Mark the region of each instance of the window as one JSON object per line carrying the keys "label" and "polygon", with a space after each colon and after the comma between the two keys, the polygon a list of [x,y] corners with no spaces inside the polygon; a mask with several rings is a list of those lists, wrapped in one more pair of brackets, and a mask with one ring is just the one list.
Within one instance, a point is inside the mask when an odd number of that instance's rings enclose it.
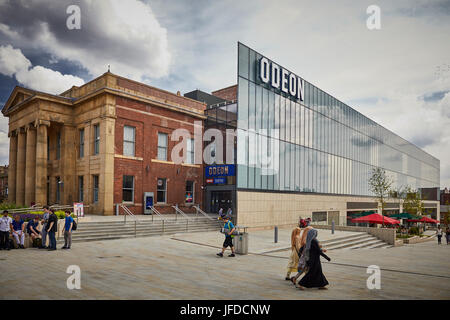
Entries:
{"label": "window", "polygon": [[327,221],[327,212],[312,212],[312,222],[322,222]]}
{"label": "window", "polygon": [[60,203],[60,192],[61,182],[60,177],[56,177],[56,203]]}
{"label": "window", "polygon": [[167,141],[168,139],[168,135],[164,133],[158,133],[158,152],[157,157],[160,161],[161,160],[167,161],[167,153],[168,145]]}
{"label": "window", "polygon": [[93,178],[93,202],[96,203],[98,202],[99,183],[99,177],[98,175],[94,175]]}
{"label": "window", "polygon": [[57,137],[56,154],[56,159],[58,160],[60,159],[61,151],[61,133],[59,132],[57,133]]}
{"label": "window", "polygon": [[100,140],[99,124],[95,125],[94,126],[94,155],[95,155],[99,154]]}
{"label": "window", "polygon": [[125,202],[134,202],[134,176],[123,175],[123,194],[122,201]]}
{"label": "window", "polygon": [[194,182],[192,181],[186,181],[186,191],[185,202],[188,203],[194,203]]}
{"label": "window", "polygon": [[80,129],[82,130],[79,130],[79,157],[82,158],[84,157],[84,129]]}
{"label": "window", "polygon": [[78,179],[78,196],[79,202],[83,202],[84,200],[84,180],[83,176],[79,176]]}
{"label": "window", "polygon": [[194,139],[188,139],[187,142],[187,152],[186,163],[189,164],[194,164]]}
{"label": "window", "polygon": [[166,179],[162,178],[158,178],[157,181],[157,203],[166,203],[167,199],[166,195],[167,191],[166,186]]}
{"label": "window", "polygon": [[123,155],[130,156],[135,156],[135,127],[128,126],[124,126],[123,150]]}

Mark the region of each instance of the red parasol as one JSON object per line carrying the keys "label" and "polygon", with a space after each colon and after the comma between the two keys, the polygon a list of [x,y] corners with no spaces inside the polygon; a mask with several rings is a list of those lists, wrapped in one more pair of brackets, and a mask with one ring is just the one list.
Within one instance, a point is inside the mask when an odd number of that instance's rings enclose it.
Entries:
{"label": "red parasol", "polygon": [[437,224],[440,222],[437,220],[426,217],[422,217],[422,218],[418,220],[419,219],[410,219],[406,221],[411,222],[415,222],[432,223]]}
{"label": "red parasol", "polygon": [[400,221],[384,216],[381,215],[377,213],[376,213],[358,218],[357,218],[350,220],[355,223],[365,222],[369,223],[380,224],[400,224]]}

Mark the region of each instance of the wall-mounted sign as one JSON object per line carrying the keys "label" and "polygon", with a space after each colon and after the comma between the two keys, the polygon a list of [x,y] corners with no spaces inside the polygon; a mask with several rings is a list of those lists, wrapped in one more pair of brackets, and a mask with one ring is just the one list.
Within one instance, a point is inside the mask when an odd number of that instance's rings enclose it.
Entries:
{"label": "wall-mounted sign", "polygon": [[84,217],[84,208],[83,203],[74,203],[73,210],[74,215],[78,217]]}
{"label": "wall-mounted sign", "polygon": [[226,178],[214,178],[214,184],[226,184]]}
{"label": "wall-mounted sign", "polygon": [[274,88],[278,89],[301,101],[304,101],[304,82],[301,78],[278,65],[264,57],[259,60],[259,76],[260,80],[264,83],[269,84]]}
{"label": "wall-mounted sign", "polygon": [[213,183],[214,181],[214,179],[210,178],[211,179],[206,179],[206,183]]}
{"label": "wall-mounted sign", "polygon": [[234,164],[232,165],[224,165],[206,166],[205,169],[205,175],[207,178],[214,177],[235,176],[235,166]]}

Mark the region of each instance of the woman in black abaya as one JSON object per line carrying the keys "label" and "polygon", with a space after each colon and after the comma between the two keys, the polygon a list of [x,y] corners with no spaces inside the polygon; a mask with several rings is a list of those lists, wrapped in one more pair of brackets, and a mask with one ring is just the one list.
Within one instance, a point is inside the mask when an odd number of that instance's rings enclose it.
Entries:
{"label": "woman in black abaya", "polygon": [[320,259],[320,257],[327,250],[322,250],[317,239],[316,238],[318,233],[316,229],[311,229],[308,233],[305,248],[306,263],[308,267],[308,271],[306,275],[300,280],[299,285],[299,289],[311,288],[328,289],[324,287],[329,284],[326,278],[323,274]]}

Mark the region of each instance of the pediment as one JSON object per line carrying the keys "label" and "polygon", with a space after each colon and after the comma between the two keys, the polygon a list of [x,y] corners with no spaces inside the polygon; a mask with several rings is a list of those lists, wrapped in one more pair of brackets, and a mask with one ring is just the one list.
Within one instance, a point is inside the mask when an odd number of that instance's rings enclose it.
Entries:
{"label": "pediment", "polygon": [[16,86],[10,95],[10,96],[7,101],[2,110],[2,112],[4,115],[15,106],[20,104],[24,101],[30,98],[36,94],[34,91],[27,89],[22,87]]}

